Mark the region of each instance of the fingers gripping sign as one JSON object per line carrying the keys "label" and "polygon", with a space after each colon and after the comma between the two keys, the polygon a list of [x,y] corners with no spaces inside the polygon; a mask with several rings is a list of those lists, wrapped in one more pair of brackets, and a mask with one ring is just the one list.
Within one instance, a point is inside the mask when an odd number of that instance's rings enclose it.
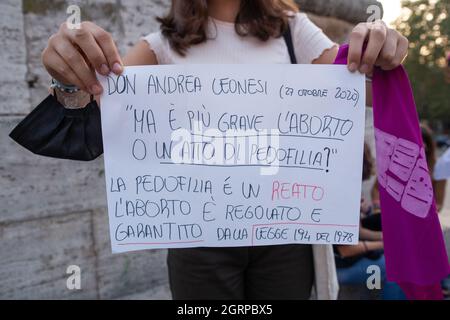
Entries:
{"label": "fingers gripping sign", "polygon": [[[385,23],[379,19],[373,22],[361,23],[355,27],[350,35],[349,46],[348,67],[351,72],[359,71],[364,74],[371,75],[375,66],[379,66],[384,70],[391,70],[399,66],[407,55],[408,45],[408,40],[396,31],[387,27]],[[366,48],[363,53],[363,48],[366,43]]]}

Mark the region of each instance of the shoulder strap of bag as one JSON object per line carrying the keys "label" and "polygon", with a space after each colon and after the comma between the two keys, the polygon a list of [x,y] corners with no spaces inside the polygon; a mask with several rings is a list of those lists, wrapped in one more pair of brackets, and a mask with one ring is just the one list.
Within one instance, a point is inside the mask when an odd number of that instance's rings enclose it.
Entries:
{"label": "shoulder strap of bag", "polygon": [[286,30],[283,35],[285,41],[287,46],[291,62],[291,64],[297,64],[297,60],[295,54],[294,47],[292,39],[292,35],[291,30],[289,25],[288,25]]}

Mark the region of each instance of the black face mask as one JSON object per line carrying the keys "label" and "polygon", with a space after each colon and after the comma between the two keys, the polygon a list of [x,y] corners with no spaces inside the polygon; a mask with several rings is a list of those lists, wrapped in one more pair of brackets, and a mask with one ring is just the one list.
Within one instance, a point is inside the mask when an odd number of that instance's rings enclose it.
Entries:
{"label": "black face mask", "polygon": [[66,109],[53,95],[49,95],[46,99],[39,104],[35,109],[18,124],[10,134],[11,138],[23,147],[36,154],[49,157],[83,161],[90,161],[95,159],[103,153],[103,149],[100,110],[95,100],[92,100],[85,108],[75,109]]}

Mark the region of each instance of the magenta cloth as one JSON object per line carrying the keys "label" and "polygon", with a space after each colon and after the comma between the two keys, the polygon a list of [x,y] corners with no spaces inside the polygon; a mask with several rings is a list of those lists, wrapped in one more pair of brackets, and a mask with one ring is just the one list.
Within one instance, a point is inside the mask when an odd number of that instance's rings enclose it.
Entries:
{"label": "magenta cloth", "polygon": [[[425,156],[417,112],[409,80],[403,65],[391,71],[386,71],[376,68],[373,77],[372,90],[378,179],[382,217],[383,236],[385,251],[387,279],[399,284],[409,299],[443,299],[440,281],[450,274],[450,268],[441,227],[437,213],[431,181]],[[347,64],[348,44],[340,48],[335,64]]]}

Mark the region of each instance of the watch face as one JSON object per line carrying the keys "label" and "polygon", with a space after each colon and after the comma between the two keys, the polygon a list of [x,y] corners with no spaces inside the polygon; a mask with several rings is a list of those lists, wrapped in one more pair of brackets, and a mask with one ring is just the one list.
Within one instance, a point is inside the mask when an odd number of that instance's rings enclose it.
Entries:
{"label": "watch face", "polygon": [[86,99],[87,95],[73,94],[68,93],[59,91],[58,96],[64,107],[68,109],[76,109],[83,108],[85,104],[83,104]]}
{"label": "watch face", "polygon": [[64,106],[69,109],[75,109],[79,108],[79,99],[75,97],[64,97],[63,102],[64,100]]}

